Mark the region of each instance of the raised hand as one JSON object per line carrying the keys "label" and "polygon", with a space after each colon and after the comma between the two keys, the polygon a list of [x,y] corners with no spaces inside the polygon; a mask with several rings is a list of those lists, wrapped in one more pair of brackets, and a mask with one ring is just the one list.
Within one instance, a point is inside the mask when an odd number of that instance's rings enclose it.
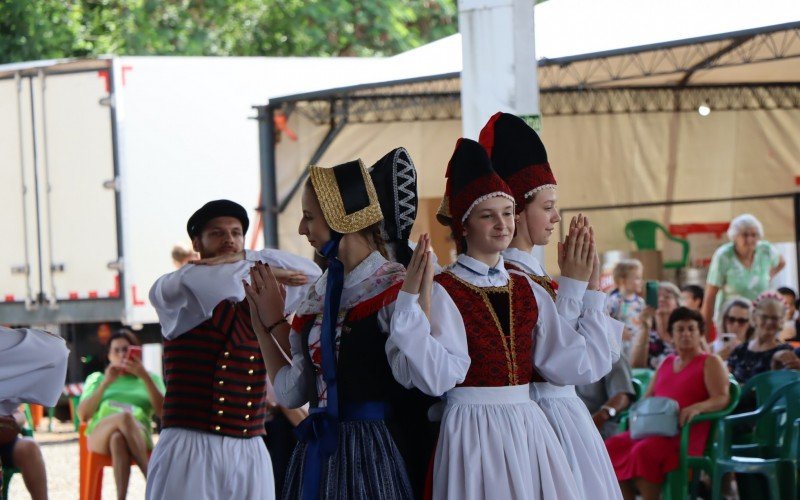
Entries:
{"label": "raised hand", "polygon": [[425,273],[428,260],[430,260],[430,255],[428,251],[428,246],[429,238],[427,233],[420,236],[406,270],[406,276],[401,290],[411,294],[419,294]]}
{"label": "raised hand", "polygon": [[589,228],[585,227],[571,229],[569,234],[563,245],[563,260],[560,266],[561,270],[561,275],[570,278],[580,281],[588,282],[593,270],[593,264],[595,256],[595,245],[591,238],[591,234]]}
{"label": "raised hand", "polygon": [[433,260],[431,254],[430,239],[428,234],[424,234],[426,250],[426,259],[425,266],[421,283],[418,302],[426,316],[430,320],[431,297],[434,271]]}
{"label": "raised hand", "polygon": [[135,376],[141,378],[146,374],[146,370],[141,362],[138,358],[134,357],[127,357],[123,362],[122,369],[127,373]]}
{"label": "raised hand", "polygon": [[[595,238],[593,229],[590,225],[589,228],[591,240],[594,246],[593,259],[593,263],[592,272],[590,276],[587,289],[592,290],[600,290],[600,283],[601,265],[599,255],[597,251],[596,246]],[[586,221],[588,226],[588,218]]]}
{"label": "raised hand", "polygon": [[262,262],[257,262],[250,270],[251,281],[249,284],[243,280],[243,284],[246,296],[251,309],[251,317],[254,309],[261,324],[265,327],[272,325],[279,321],[283,317],[284,305],[284,299],[280,284],[277,281],[270,267],[266,266]]}
{"label": "raised hand", "polygon": [[567,235],[564,242],[558,242],[557,249],[557,261],[559,269],[563,269],[564,260],[566,249],[566,242],[573,230],[577,228],[578,222],[578,218],[581,217],[581,213],[576,216],[573,216],[570,223]]}

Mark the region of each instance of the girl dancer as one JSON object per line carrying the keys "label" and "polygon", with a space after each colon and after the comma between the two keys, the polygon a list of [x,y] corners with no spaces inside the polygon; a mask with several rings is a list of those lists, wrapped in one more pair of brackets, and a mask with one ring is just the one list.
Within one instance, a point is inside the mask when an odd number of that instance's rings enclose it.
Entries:
{"label": "girl dancer", "polygon": [[[280,290],[269,268],[258,265],[252,272],[252,282],[244,286],[253,311],[252,321],[279,404],[292,408],[311,402],[310,416],[298,426],[299,442],[289,467],[282,497],[289,499],[408,499],[413,495],[402,459],[385,423],[394,393],[405,390],[393,379],[384,348],[394,302],[404,276],[403,266],[386,260],[380,223],[382,216],[375,189],[363,165],[357,160],[330,168],[311,167],[311,177],[302,195],[303,216],[299,229],[313,247],[328,260],[328,269],[312,288],[299,307],[290,329],[283,316]],[[282,355],[276,344],[291,350],[291,365]]]}
{"label": "girl dancer", "polygon": [[[588,330],[579,334],[560,316],[546,291],[523,274],[508,274],[500,252],[508,246],[514,231],[514,200],[511,190],[493,171],[485,150],[476,142],[460,138],[448,167],[446,192],[441,215],[458,239],[459,256],[456,263],[434,278],[426,235],[422,236],[409,265],[406,280],[397,301],[387,351],[396,379],[405,385],[414,385],[430,395],[448,394],[434,464],[433,497],[459,499],[505,498],[512,499],[551,499],[578,498],[578,491],[561,447],[541,410],[529,397],[528,387],[535,370],[557,383],[581,383],[610,368],[610,354],[607,342],[587,342],[584,336],[595,335]],[[591,273],[593,249],[588,230],[583,229],[566,243],[566,258],[579,281],[586,281]],[[584,323],[603,323],[602,306],[584,307]],[[430,313],[427,317],[420,304],[430,303]]]}
{"label": "girl dancer", "polygon": [[[562,262],[562,276],[558,286],[545,274],[541,265],[531,253],[534,245],[546,245],[555,225],[560,219],[556,206],[556,182],[548,162],[544,145],[534,130],[518,117],[504,113],[496,113],[481,131],[480,141],[491,157],[494,168],[511,187],[520,212],[520,219],[515,236],[503,254],[506,262],[552,291],[558,313],[572,323],[579,321],[581,299],[586,303],[595,303],[601,308],[605,301],[605,295],[598,291],[599,264],[596,259],[588,292],[585,284],[567,277],[571,274]],[[578,398],[572,385],[562,386],[553,385],[540,378],[530,385],[531,397],[539,404],[559,438],[576,480],[582,498],[603,499],[621,499],[621,493],[605,446],[584,403]],[[618,339],[622,332],[621,323],[606,316],[600,336],[607,334],[612,346],[619,346]],[[589,225],[586,218],[579,216],[570,226],[570,232]],[[606,372],[596,374],[598,379]],[[615,358],[619,356],[618,347],[615,353]]]}

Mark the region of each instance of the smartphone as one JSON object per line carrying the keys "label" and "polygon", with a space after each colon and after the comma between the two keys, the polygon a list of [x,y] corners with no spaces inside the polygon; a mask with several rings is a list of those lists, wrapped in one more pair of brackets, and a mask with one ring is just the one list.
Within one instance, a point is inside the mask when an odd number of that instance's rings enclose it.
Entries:
{"label": "smartphone", "polygon": [[734,333],[723,333],[721,336],[722,341],[726,343],[735,340],[738,336]]}
{"label": "smartphone", "polygon": [[656,309],[658,308],[658,299],[659,283],[658,281],[648,280],[645,286],[645,299],[646,305]]}
{"label": "smartphone", "polygon": [[130,345],[127,350],[126,359],[132,359],[134,358],[141,362],[142,358],[142,347],[138,346]]}

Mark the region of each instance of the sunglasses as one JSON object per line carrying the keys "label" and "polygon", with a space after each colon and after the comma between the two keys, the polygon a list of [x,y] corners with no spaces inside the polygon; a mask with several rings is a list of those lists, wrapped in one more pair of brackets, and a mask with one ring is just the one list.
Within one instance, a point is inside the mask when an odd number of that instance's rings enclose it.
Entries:
{"label": "sunglasses", "polygon": [[736,323],[734,324],[744,325],[748,323],[749,322],[749,318],[741,318],[727,317],[725,322]]}

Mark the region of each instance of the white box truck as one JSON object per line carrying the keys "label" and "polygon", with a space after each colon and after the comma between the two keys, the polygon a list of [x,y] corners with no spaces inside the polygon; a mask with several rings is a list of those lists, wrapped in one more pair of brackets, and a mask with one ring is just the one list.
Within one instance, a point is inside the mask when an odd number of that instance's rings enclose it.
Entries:
{"label": "white box truck", "polygon": [[85,60],[66,60],[0,65],[0,199],[4,200],[0,216],[0,324],[29,325],[55,325],[118,322],[130,325],[157,323],[157,317],[146,296],[155,278],[174,269],[170,255],[175,243],[190,244],[184,225],[192,212],[211,199],[229,198],[247,207],[253,222],[246,244],[261,246],[256,222],[260,187],[258,129],[252,105],[265,103],[271,96],[291,94],[328,84],[332,86],[352,84],[380,71],[380,62],[374,59],[320,58],[105,57]]}

